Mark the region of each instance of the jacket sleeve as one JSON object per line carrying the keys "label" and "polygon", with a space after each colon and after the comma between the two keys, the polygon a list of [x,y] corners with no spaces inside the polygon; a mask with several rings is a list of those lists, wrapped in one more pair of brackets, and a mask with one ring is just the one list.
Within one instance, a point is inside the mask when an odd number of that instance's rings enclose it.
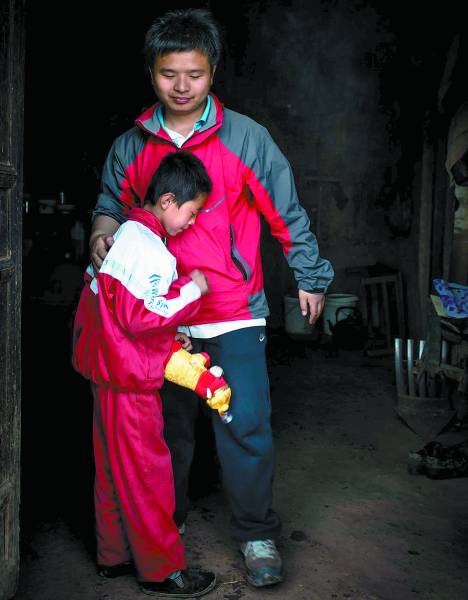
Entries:
{"label": "jacket sleeve", "polygon": [[100,278],[100,287],[105,286],[105,292],[102,296],[105,302],[112,302],[112,311],[119,326],[132,336],[147,336],[154,335],[158,330],[170,328],[176,329],[178,325],[194,316],[199,311],[201,294],[200,289],[189,277],[181,277],[172,283],[165,295],[145,294],[145,298],[139,298],[125,285],[120,281],[107,274],[97,276]]}
{"label": "jacket sleeve", "polygon": [[188,276],[178,276],[175,258],[168,252],[160,238],[134,221],[128,221],[119,228],[114,237],[114,243],[106,256],[98,275],[100,301],[108,303],[102,313],[111,315],[122,329],[132,336],[154,335],[156,330],[166,328],[176,329],[179,324],[193,316],[199,310],[201,290]]}
{"label": "jacket sleeve", "polygon": [[114,140],[104,164],[101,180],[101,187],[93,213],[93,219],[99,215],[105,215],[111,217],[121,224],[126,221],[126,213],[131,206],[140,206],[140,200],[130,184],[128,177],[128,168],[134,161],[140,148],[145,142],[132,130]]}
{"label": "jacket sleeve", "polygon": [[246,183],[259,210],[269,224],[272,235],[276,237],[282,245],[284,254],[289,265],[292,269],[299,288],[306,291],[325,292],[333,279],[334,272],[330,262],[320,256],[316,237],[310,229],[310,222],[306,212],[299,202],[290,165],[269,134],[266,129],[262,128],[263,134],[254,163],[251,168],[247,170]]}

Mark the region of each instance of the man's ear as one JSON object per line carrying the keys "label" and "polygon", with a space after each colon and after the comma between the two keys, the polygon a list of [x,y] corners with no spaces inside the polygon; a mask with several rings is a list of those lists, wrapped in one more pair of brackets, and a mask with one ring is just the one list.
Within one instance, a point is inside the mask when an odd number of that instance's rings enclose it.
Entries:
{"label": "man's ear", "polygon": [[154,86],[153,72],[151,68],[149,67],[148,66],[149,75],[150,73],[151,84]]}
{"label": "man's ear", "polygon": [[211,70],[211,86],[213,83],[214,77],[217,66],[218,65],[212,65]]}
{"label": "man's ear", "polygon": [[162,209],[162,210],[166,210],[170,205],[174,203],[175,199],[175,195],[172,193],[169,192],[162,194],[159,199],[160,205]]}

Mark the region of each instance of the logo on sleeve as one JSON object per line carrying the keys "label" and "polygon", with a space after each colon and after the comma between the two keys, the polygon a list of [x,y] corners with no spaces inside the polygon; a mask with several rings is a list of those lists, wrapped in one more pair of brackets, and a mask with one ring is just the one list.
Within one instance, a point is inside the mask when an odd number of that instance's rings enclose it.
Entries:
{"label": "logo on sleeve", "polygon": [[149,276],[149,289],[145,295],[145,304],[149,310],[152,310],[161,314],[167,314],[169,308],[166,300],[160,297],[161,291],[161,283],[162,277],[158,274],[153,274]]}
{"label": "logo on sleeve", "polygon": [[159,285],[161,280],[161,276],[158,274],[153,274],[149,276],[150,285],[152,294],[158,295],[159,291]]}

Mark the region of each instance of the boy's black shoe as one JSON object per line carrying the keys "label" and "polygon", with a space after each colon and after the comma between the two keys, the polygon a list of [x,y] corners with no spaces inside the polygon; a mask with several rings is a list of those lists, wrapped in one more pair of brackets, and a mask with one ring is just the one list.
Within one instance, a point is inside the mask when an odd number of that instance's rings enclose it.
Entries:
{"label": "boy's black shoe", "polygon": [[215,587],[216,581],[216,576],[211,572],[195,568],[188,568],[180,573],[178,577],[174,579],[168,578],[161,582],[139,581],[140,589],[144,594],[163,597],[186,598],[198,597],[208,593]]}
{"label": "boy's black shoe", "polygon": [[125,575],[131,575],[135,573],[134,566],[132,562],[128,561],[128,562],[119,563],[115,565],[109,566],[101,565],[97,565],[98,575],[105,578],[114,578]]}

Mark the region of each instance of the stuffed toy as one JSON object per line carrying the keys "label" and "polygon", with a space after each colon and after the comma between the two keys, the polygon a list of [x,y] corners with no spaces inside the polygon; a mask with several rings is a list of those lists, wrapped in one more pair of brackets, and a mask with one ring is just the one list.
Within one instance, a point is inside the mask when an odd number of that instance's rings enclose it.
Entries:
{"label": "stuffed toy", "polygon": [[206,400],[211,409],[217,410],[223,422],[228,423],[233,419],[229,409],[231,390],[226,381],[222,376],[223,370],[218,366],[210,367],[210,356],[205,352],[192,354],[185,350],[179,341],[174,341],[170,352],[164,364],[164,377],[169,381],[191,390]]}

